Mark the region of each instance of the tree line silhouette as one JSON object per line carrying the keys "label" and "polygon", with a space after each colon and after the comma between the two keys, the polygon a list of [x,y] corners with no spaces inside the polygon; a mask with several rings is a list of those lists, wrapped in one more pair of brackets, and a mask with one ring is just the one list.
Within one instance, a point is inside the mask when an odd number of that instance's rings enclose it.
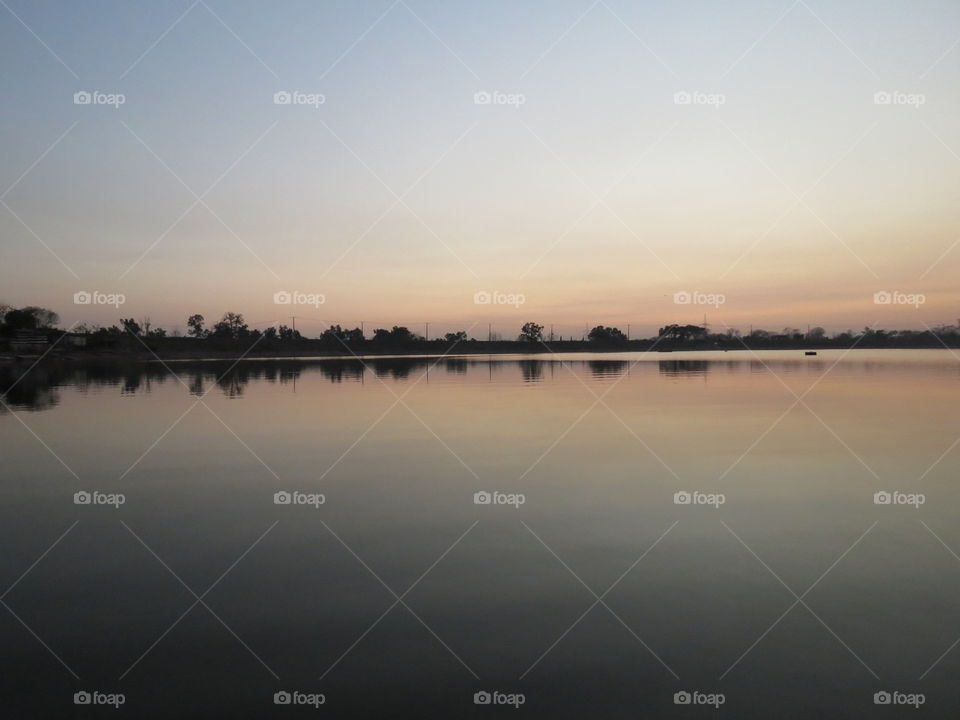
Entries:
{"label": "tree line silhouette", "polygon": [[[442,353],[452,348],[456,352],[532,352],[596,350],[665,351],[684,349],[802,349],[862,347],[867,348],[894,347],[912,348],[960,347],[960,326],[946,325],[924,330],[891,330],[868,328],[858,332],[850,330],[830,335],[820,326],[803,331],[789,327],[777,332],[753,328],[747,335],[730,327],[721,332],[711,332],[707,326],[684,324],[663,325],[654,337],[630,339],[620,328],[597,325],[582,338],[544,336],[544,324],[525,322],[514,339],[469,337],[466,330],[445,333],[442,337],[428,339],[403,326],[374,329],[369,337],[362,329],[332,325],[316,337],[306,337],[297,330],[282,324],[261,329],[251,328],[241,313],[227,312],[208,327],[203,314],[193,314],[186,319],[186,336],[154,326],[149,318],[123,318],[109,327],[79,325],[72,328],[69,335],[82,338],[83,343],[65,343],[60,352],[134,354],[157,352],[188,357],[212,353],[233,353],[251,351],[251,355],[278,354],[282,355],[392,353]],[[29,335],[57,344],[66,331],[56,327],[60,318],[54,311],[36,306],[17,308],[0,305],[0,350],[8,350],[12,340]]]}

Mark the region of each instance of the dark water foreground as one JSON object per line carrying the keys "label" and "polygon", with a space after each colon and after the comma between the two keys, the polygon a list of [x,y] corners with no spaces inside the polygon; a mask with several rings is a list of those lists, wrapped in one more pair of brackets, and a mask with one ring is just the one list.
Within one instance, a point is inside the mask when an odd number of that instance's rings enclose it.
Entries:
{"label": "dark water foreground", "polygon": [[[811,358],[780,353],[536,358],[463,358],[124,364],[41,364],[20,380],[23,366],[0,367],[0,483],[0,705],[3,717],[545,717],[955,717],[960,708],[960,602],[960,488],[960,362],[946,351],[828,351]],[[73,704],[77,692],[89,692],[90,706]]]}

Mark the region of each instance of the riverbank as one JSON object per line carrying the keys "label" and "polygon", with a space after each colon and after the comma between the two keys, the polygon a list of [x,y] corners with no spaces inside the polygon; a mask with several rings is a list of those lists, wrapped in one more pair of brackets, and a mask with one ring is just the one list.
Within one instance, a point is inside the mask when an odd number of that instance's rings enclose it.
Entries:
{"label": "riverbank", "polygon": [[438,341],[402,348],[365,346],[339,349],[321,348],[311,344],[305,346],[258,348],[196,346],[191,340],[172,348],[168,342],[111,349],[94,349],[50,347],[41,353],[0,353],[0,363],[11,364],[53,360],[71,362],[167,362],[245,360],[290,360],[422,358],[488,356],[542,356],[580,354],[598,354],[651,353],[667,355],[674,353],[745,353],[767,351],[793,352],[808,356],[821,351],[857,349],[868,350],[910,350],[923,349],[952,350],[960,348],[958,344],[941,343],[938,338],[931,338],[931,342],[906,346],[882,345],[864,342],[843,344],[821,343],[790,346],[762,346],[738,344],[722,347],[712,344],[665,344],[649,340],[632,342],[614,346],[603,346],[583,341],[569,341],[549,343],[494,342],[468,341],[452,347],[449,343]]}

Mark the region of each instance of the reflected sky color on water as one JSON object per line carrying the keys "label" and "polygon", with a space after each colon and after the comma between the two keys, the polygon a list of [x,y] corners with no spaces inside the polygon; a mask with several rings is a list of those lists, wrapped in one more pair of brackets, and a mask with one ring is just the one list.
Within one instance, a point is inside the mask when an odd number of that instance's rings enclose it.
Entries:
{"label": "reflected sky color on water", "polygon": [[[424,716],[472,717],[499,710],[473,705],[473,693],[483,690],[525,694],[517,717],[682,717],[715,710],[674,706],[678,690],[725,694],[724,714],[737,717],[871,717],[877,691],[923,692],[925,716],[950,717],[960,654],[945,653],[960,635],[960,574],[957,488],[960,361],[945,351],[856,351],[805,357],[799,352],[386,359],[149,364],[43,365],[10,388],[26,367],[0,368],[5,408],[0,416],[4,501],[0,507],[0,591],[8,608],[0,613],[0,691],[13,716],[73,713],[72,693],[85,688],[126,693],[124,712],[138,716],[272,716],[274,691],[324,692],[323,713],[337,718],[421,712]],[[74,505],[75,491],[123,493],[123,506]],[[280,491],[324,495],[323,505],[273,503]],[[477,492],[523,495],[523,504],[474,504]],[[675,503],[676,493],[723,499],[721,503]],[[875,504],[878,491],[924,501]]]}

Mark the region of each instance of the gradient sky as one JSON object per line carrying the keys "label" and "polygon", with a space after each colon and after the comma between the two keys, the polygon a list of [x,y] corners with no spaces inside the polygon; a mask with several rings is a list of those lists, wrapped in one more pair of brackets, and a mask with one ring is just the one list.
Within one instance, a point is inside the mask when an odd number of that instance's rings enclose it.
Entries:
{"label": "gradient sky", "polygon": [[[960,319],[960,216],[960,3],[944,0],[661,1],[587,0],[453,2],[436,0],[83,2],[4,1],[0,9],[0,148],[0,303],[48,305],[64,320],[113,324],[119,316],[151,317],[155,325],[184,328],[186,315],[241,311],[252,323],[275,323],[295,313],[298,328],[315,335],[330,322],[371,326],[431,322],[431,332],[488,324],[511,336],[526,319],[556,325],[557,333],[581,332],[584,324],[614,324],[647,335],[665,323],[707,320],[714,326],[861,328],[866,325],[919,328]],[[123,308],[75,306],[71,296],[79,290],[125,293]],[[278,289],[324,294],[320,308],[274,305]],[[122,107],[74,105],[73,94],[82,90],[125,94]],[[925,294],[923,306],[877,306],[872,294],[881,290]],[[675,305],[674,292],[723,293],[720,308]],[[523,307],[475,305],[479,290],[524,294]],[[284,90],[325,95],[321,106],[273,104],[274,93]],[[522,106],[474,104],[477,91],[523,94]],[[723,94],[723,106],[674,104],[679,91]],[[877,91],[923,94],[923,105],[876,105]]]}

